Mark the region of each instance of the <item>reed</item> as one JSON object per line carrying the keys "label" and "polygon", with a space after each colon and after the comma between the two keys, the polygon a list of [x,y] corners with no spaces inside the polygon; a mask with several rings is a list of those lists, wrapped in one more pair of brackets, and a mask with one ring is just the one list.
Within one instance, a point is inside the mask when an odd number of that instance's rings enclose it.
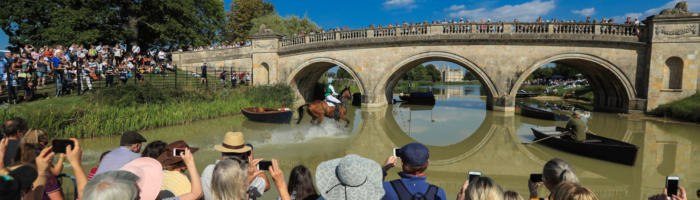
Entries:
{"label": "reed", "polygon": [[252,106],[274,107],[291,105],[295,100],[290,87],[281,85],[256,87],[227,90],[207,91],[163,89],[152,86],[126,86],[107,89],[87,95],[48,99],[21,104],[0,110],[0,119],[4,121],[13,117],[21,117],[27,120],[30,127],[45,130],[53,137],[92,137],[119,134],[127,131],[147,129],[191,122],[196,120],[207,119],[239,113],[241,108]]}

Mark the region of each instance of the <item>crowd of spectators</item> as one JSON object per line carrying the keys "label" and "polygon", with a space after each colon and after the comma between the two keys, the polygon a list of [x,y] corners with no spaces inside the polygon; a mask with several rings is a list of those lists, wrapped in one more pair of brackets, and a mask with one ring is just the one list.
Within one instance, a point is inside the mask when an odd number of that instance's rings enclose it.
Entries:
{"label": "crowd of spectators", "polygon": [[243,42],[230,42],[232,43],[227,42],[209,45],[196,47],[189,46],[186,49],[178,48],[177,52],[190,51],[199,51],[210,50],[223,49],[232,48],[247,47],[252,45],[252,41],[247,41]]}
{"label": "crowd of spectators", "polygon": [[[272,184],[279,192],[279,199],[285,200],[298,199],[446,199],[446,192],[441,188],[426,181],[428,176],[426,172],[430,164],[430,152],[424,145],[417,143],[408,144],[396,150],[396,156],[388,156],[383,166],[372,160],[353,154],[319,163],[313,176],[307,166],[299,165],[290,171],[288,182],[277,160],[265,161],[254,156],[254,147],[246,142],[242,132],[227,132],[220,143],[213,148],[221,154],[220,160],[211,160],[200,176],[194,160],[198,149],[181,140],[172,142],[154,141],[141,148],[148,141],[136,131],[122,134],[118,148],[104,153],[97,168],[91,170],[89,175],[85,173],[82,163],[82,151],[79,140],[71,138],[71,142],[62,149],[48,146],[49,136],[41,131],[28,128],[26,122],[18,117],[3,123],[4,138],[0,142],[0,199],[6,200],[29,199],[43,199],[60,200],[65,197],[55,176],[62,172],[62,159],[66,159],[72,167],[76,181],[77,199],[96,200],[102,199],[117,200],[151,200],[155,199],[182,200],[210,199],[223,200],[256,199],[266,195]],[[560,159],[552,159],[542,167],[542,181],[528,180],[529,199],[570,200],[597,200],[596,194],[580,183],[570,164]],[[505,191],[492,179],[486,176],[476,176],[466,180],[457,195],[458,200],[483,200],[524,199],[515,191]],[[401,162],[400,179],[386,180],[387,170],[397,165],[399,158]],[[676,200],[687,200],[686,190],[681,186],[678,195],[671,195]],[[663,193],[649,199],[666,199],[666,189]],[[537,189],[545,185],[548,194],[539,194]],[[61,162],[51,163],[57,155]]]}
{"label": "crowd of spectators", "polygon": [[143,81],[142,73],[163,74],[167,70],[171,71],[175,70],[170,58],[170,50],[162,49],[155,49],[151,51],[142,51],[138,45],[133,44],[130,50],[125,49],[122,45],[105,45],[101,44],[87,46],[75,44],[66,47],[59,45],[52,47],[46,46],[39,48],[27,45],[17,51],[0,56],[0,77],[2,81],[0,85],[0,93],[3,89],[7,90],[9,103],[15,103],[19,98],[18,91],[24,90],[23,100],[32,100],[37,88],[41,88],[54,81],[56,89],[55,96],[62,96],[78,90],[84,91],[93,89],[92,81],[105,79],[105,87],[114,87],[115,77],[125,84],[130,77],[135,77],[139,82]]}

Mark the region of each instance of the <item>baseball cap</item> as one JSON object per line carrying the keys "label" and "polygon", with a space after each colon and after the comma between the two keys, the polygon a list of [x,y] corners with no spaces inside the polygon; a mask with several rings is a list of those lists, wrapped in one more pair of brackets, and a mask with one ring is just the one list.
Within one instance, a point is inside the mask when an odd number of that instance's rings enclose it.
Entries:
{"label": "baseball cap", "polygon": [[142,135],[136,132],[132,131],[131,131],[123,134],[122,134],[120,142],[120,146],[130,145],[133,144],[145,142],[147,141]]}
{"label": "baseball cap", "polygon": [[429,158],[429,152],[428,148],[423,145],[419,143],[411,143],[404,146],[397,151],[397,156],[401,158],[402,162],[411,165],[417,166],[421,166],[426,164]]}

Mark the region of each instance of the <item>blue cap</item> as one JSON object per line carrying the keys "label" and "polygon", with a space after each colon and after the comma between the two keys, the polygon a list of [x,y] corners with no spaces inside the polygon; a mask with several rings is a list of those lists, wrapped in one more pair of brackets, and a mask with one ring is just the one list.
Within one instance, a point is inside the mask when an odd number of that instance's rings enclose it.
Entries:
{"label": "blue cap", "polygon": [[397,152],[399,158],[400,157],[403,163],[415,166],[421,166],[426,164],[429,158],[429,152],[428,148],[423,145],[419,143],[411,143],[404,146]]}

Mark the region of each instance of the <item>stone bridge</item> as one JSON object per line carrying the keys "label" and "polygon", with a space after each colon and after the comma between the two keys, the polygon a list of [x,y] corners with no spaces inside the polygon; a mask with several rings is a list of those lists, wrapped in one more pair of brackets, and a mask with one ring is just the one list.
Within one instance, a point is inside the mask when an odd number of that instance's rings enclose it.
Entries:
{"label": "stone bridge", "polygon": [[700,52],[700,15],[693,13],[681,15],[657,15],[648,17],[643,26],[615,24],[571,23],[479,23],[435,24],[336,31],[286,38],[267,30],[252,37],[252,45],[247,47],[188,52],[173,53],[173,60],[181,69],[192,70],[207,61],[208,66],[245,68],[253,73],[253,84],[260,85],[283,83],[292,86],[300,100],[313,101],[314,85],[328,69],[338,66],[351,74],[361,91],[363,106],[371,107],[382,106],[391,102],[392,91],[402,74],[418,64],[430,61],[449,61],[460,65],[476,74],[487,91],[487,107],[494,110],[513,112],[516,93],[528,76],[538,68],[547,63],[562,63],[577,69],[591,82],[595,96],[593,103],[597,111],[628,112],[632,110],[650,110],[662,104],[695,94],[700,86],[698,69]]}

